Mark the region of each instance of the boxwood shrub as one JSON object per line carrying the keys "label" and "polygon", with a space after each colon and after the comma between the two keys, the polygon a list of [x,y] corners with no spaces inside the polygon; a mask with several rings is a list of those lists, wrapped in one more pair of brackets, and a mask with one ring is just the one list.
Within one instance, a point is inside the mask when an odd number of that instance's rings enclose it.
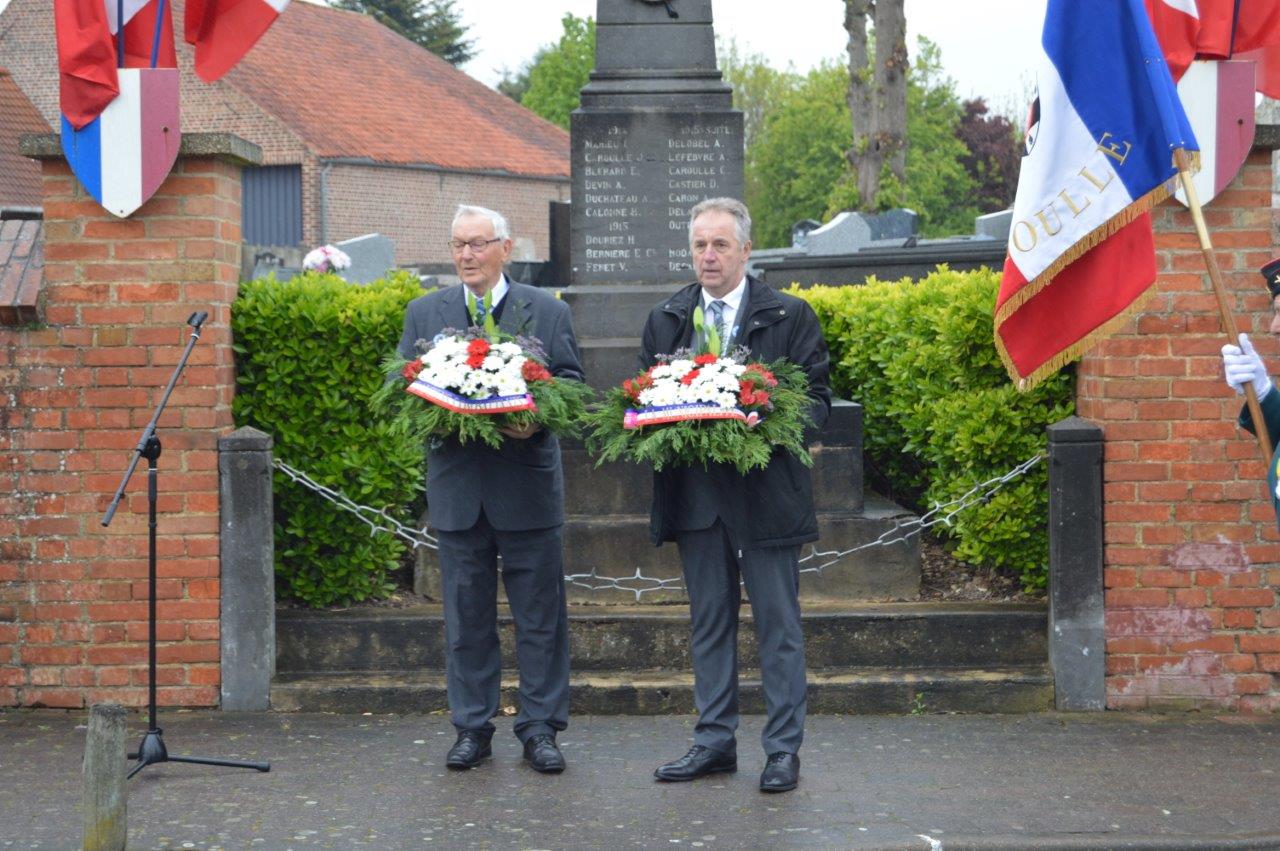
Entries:
{"label": "boxwood shrub", "polygon": [[[407,514],[406,509],[421,493],[424,469],[423,447],[371,412],[369,398],[384,379],[378,365],[398,344],[406,304],[422,293],[417,277],[395,272],[386,279],[358,287],[330,274],[303,274],[283,283],[271,278],[243,282],[231,312],[237,371],[237,393],[232,407],[237,426],[250,425],[273,435],[275,457],[362,504]],[[390,589],[387,572],[397,567],[406,545],[392,534],[371,534],[368,525],[277,471],[274,479],[276,567],[279,593],[318,607],[384,596]]]}
{"label": "boxwood shrub", "polygon": [[[942,266],[921,281],[869,282],[863,286],[825,287],[792,290],[815,307],[831,349],[833,390],[864,405],[864,442],[870,483],[918,511],[950,501],[980,483],[1001,475],[1046,448],[1046,426],[1074,413],[1074,371],[1067,368],[1024,395],[1013,387],[993,345],[993,310],[999,275],[987,269],[959,273]],[[984,502],[958,514],[951,525],[932,527],[947,537],[956,556],[972,563],[998,566],[1018,573],[1027,588],[1044,587],[1047,577],[1047,466],[1043,463]]]}

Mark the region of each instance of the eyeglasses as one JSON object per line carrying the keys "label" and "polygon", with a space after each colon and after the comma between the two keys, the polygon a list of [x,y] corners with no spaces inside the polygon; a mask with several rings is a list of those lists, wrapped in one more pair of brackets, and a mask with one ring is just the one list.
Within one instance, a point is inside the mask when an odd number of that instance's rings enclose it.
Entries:
{"label": "eyeglasses", "polygon": [[454,239],[448,241],[448,245],[454,253],[461,253],[464,248],[469,246],[474,254],[479,254],[486,250],[489,245],[501,241],[501,238],[495,238],[486,240],[477,238],[469,241],[465,241]]}

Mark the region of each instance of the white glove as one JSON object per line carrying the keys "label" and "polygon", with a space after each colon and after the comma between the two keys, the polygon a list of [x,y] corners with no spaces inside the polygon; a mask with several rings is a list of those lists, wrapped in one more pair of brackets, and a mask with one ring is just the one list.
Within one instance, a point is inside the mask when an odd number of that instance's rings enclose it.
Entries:
{"label": "white glove", "polygon": [[1222,346],[1222,353],[1226,383],[1238,394],[1243,394],[1245,385],[1251,382],[1260,401],[1273,387],[1264,365],[1246,334],[1239,333],[1239,346],[1229,344]]}

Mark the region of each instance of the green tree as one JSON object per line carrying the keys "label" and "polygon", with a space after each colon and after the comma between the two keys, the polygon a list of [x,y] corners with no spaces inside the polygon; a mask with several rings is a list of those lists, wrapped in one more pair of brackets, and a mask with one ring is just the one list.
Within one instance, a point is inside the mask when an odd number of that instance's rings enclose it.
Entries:
{"label": "green tree", "polygon": [[[791,225],[804,217],[825,220],[843,210],[864,209],[857,188],[857,177],[845,155],[852,144],[852,125],[845,95],[848,87],[848,68],[830,61],[811,72],[773,102],[758,134],[746,151],[746,194],[756,223],[756,243],[763,248],[789,245]],[[921,38],[908,80],[908,113],[905,181],[897,178],[887,164],[883,167],[874,209],[907,206],[921,215],[921,231],[926,237],[970,233],[977,210],[974,181],[963,164],[969,151],[956,135],[963,111],[952,80],[943,73],[938,47]]]}
{"label": "green tree", "polygon": [[528,73],[528,85],[520,102],[528,109],[565,129],[569,129],[569,116],[580,104],[580,90],[586,85],[595,60],[596,25],[592,18],[579,18],[572,14],[566,14],[562,19],[563,33],[557,44],[544,50],[530,67]]}
{"label": "green tree", "polygon": [[497,91],[520,104],[529,88],[531,70],[552,47],[544,46],[537,51],[532,58],[526,62],[515,72],[504,66],[501,71],[501,78],[495,86]]}
{"label": "green tree", "polygon": [[767,116],[776,109],[784,97],[796,89],[803,77],[790,68],[784,71],[772,68],[762,54],[741,52],[735,39],[720,42],[718,53],[718,65],[725,80],[733,88],[733,106],[744,113],[744,143],[749,147],[758,136]]}
{"label": "green tree", "polygon": [[466,39],[467,27],[461,23],[461,13],[454,8],[456,0],[428,0],[422,7],[425,38],[418,42],[431,51],[455,66],[462,66],[475,56],[475,39]]}
{"label": "green tree", "polygon": [[438,55],[456,66],[468,61],[475,55],[474,40],[465,40],[466,28],[461,22],[461,13],[454,8],[456,0],[351,0],[334,0],[335,7],[369,15],[383,25]]}
{"label": "green tree", "polygon": [[926,237],[973,233],[974,217],[980,212],[974,180],[964,165],[970,153],[957,134],[964,112],[952,79],[943,72],[939,47],[921,37],[917,43],[916,59],[909,74],[906,173],[906,185],[882,178],[878,209],[902,206],[916,210],[921,215],[921,231]]}
{"label": "green tree", "polygon": [[745,153],[745,195],[754,220],[753,239],[758,247],[789,246],[791,225],[803,218],[821,218],[832,188],[851,170],[845,155],[853,140],[846,96],[848,85],[847,69],[830,61],[799,79],[794,86],[780,91]]}

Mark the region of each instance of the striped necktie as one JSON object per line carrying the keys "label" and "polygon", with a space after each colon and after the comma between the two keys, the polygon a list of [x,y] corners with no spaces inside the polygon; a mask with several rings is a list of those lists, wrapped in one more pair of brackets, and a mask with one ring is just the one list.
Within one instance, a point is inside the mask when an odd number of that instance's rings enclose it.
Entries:
{"label": "striped necktie", "polygon": [[728,342],[724,320],[724,310],[727,305],[723,300],[715,300],[709,305],[708,312],[708,316],[711,322],[714,326],[721,342],[721,349],[722,353],[727,348]]}

